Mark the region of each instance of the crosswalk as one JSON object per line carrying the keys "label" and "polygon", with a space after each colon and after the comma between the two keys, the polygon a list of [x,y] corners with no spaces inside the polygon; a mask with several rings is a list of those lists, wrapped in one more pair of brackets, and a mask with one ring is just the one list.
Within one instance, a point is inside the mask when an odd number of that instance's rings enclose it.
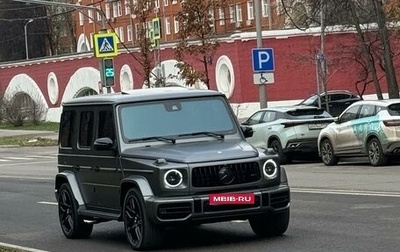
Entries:
{"label": "crosswalk", "polygon": [[53,159],[57,158],[57,154],[50,154],[48,155],[31,155],[22,157],[18,156],[8,156],[4,157],[4,156],[0,158],[0,162],[2,163],[5,162],[22,161],[34,160],[49,159]]}

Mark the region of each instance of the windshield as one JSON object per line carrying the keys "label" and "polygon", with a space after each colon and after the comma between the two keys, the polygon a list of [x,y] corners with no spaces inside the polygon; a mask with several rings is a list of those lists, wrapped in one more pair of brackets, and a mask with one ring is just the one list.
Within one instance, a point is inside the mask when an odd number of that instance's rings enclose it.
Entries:
{"label": "windshield", "polygon": [[318,100],[318,95],[314,95],[304,100],[299,104],[304,105],[314,105],[312,104],[316,103],[317,98]]}
{"label": "windshield", "polygon": [[[144,141],[155,137],[159,139],[163,137],[181,137],[193,135],[203,136],[212,134],[213,133],[222,135],[236,133],[235,125],[230,116],[230,112],[224,99],[220,97],[208,98],[185,99],[160,101],[146,103],[122,105],[119,109],[121,128],[124,141],[129,142],[136,139]],[[194,133],[202,133],[200,134],[192,134]]]}
{"label": "windshield", "polygon": [[288,114],[290,119],[311,119],[324,118],[328,118],[332,117],[331,115],[322,109],[313,108],[311,109],[298,109],[286,112]]}

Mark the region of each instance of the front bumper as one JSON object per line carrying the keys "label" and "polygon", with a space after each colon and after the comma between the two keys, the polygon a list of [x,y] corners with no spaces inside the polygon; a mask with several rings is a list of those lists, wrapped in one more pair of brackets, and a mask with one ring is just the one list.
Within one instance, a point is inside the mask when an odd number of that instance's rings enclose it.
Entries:
{"label": "front bumper", "polygon": [[169,224],[209,223],[240,219],[247,219],[251,216],[271,212],[281,211],[290,207],[290,190],[287,184],[284,184],[273,188],[257,190],[234,192],[230,193],[253,193],[255,197],[255,201],[254,205],[209,205],[209,195],[198,195],[183,197],[166,198],[152,197],[145,199],[146,211],[150,220],[157,224]]}

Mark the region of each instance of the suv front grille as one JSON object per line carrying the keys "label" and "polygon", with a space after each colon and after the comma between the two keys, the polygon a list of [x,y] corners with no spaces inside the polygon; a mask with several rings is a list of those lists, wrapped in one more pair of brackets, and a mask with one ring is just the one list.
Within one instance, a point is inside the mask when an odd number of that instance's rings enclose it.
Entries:
{"label": "suv front grille", "polygon": [[[250,163],[243,163],[222,165],[208,166],[199,167],[193,168],[192,173],[192,183],[193,187],[213,187],[220,186],[233,185],[253,182],[258,181],[261,177],[259,166],[257,162],[252,162]],[[232,179],[226,179],[226,174],[223,173],[227,173]]]}

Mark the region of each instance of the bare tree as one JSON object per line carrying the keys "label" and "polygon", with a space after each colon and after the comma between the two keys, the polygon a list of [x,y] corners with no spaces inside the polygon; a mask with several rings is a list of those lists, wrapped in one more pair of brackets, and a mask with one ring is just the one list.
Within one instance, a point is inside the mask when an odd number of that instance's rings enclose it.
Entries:
{"label": "bare tree", "polygon": [[[356,36],[361,52],[360,56],[365,63],[366,68],[360,68],[360,71],[368,71],[369,80],[365,80],[366,83],[373,83],[378,99],[383,99],[380,83],[381,77],[378,76],[379,67],[385,74],[386,81],[388,88],[389,98],[395,98],[399,97],[399,93],[393,60],[393,52],[391,48],[391,41],[393,38],[387,24],[388,17],[392,19],[396,17],[393,10],[400,6],[400,2],[392,5],[391,12],[389,12],[381,0],[367,0],[363,1],[349,0],[310,0],[305,2],[305,6],[306,14],[302,13],[307,18],[302,18],[303,23],[296,23],[298,12],[293,11],[294,1],[290,0],[280,0],[289,19],[292,25],[301,29],[304,25],[304,20],[307,20],[307,26],[320,26],[322,21],[317,18],[321,16],[321,11],[325,10],[324,21],[326,25],[342,25],[343,29],[354,28],[357,30]],[[370,29],[371,24],[377,24],[377,28]],[[372,40],[378,37],[378,43]],[[377,36],[371,36],[371,34],[377,34]],[[377,43],[380,46],[372,46]],[[394,13],[390,17],[389,13]],[[359,58],[354,61],[359,61]]]}
{"label": "bare tree", "polygon": [[[179,62],[176,66],[180,69],[180,76],[186,80],[186,84],[191,86],[200,80],[204,82],[210,90],[208,70],[208,65],[211,61],[219,45],[217,38],[215,36],[214,14],[217,9],[223,6],[226,1],[224,0],[210,0],[206,1],[202,0],[186,0],[181,3],[181,8],[176,17],[179,22],[179,42],[175,52],[176,57]],[[202,70],[197,69],[191,64],[186,61],[186,57],[194,58],[204,66]]]}
{"label": "bare tree", "polygon": [[135,5],[131,5],[131,13],[135,15],[139,23],[139,30],[138,28],[137,33],[138,38],[137,42],[140,49],[140,57],[137,61],[143,66],[143,80],[150,88],[150,77],[152,73],[152,69],[154,66],[154,58],[152,54],[151,37],[151,30],[152,22],[148,20],[149,16],[154,10],[154,1],[150,0],[137,0]]}

